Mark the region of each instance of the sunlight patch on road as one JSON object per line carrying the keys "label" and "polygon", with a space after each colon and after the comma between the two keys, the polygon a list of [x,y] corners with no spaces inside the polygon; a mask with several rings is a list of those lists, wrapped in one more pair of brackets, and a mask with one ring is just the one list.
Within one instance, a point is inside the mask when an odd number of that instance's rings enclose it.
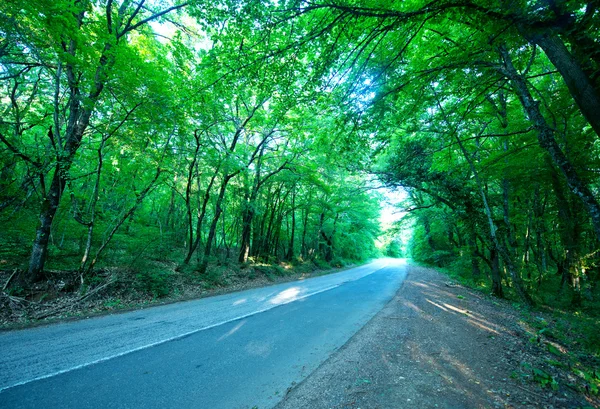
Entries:
{"label": "sunlight patch on road", "polygon": [[404,305],[418,313],[423,313],[423,311],[413,303],[408,301],[404,301]]}
{"label": "sunlight patch on road", "polygon": [[472,319],[468,319],[467,321],[472,325],[483,330],[493,333],[497,335],[500,335],[500,333],[494,329],[487,326],[480,322],[478,322]]}
{"label": "sunlight patch on road", "polygon": [[237,325],[225,334],[221,336],[218,340],[219,341],[221,341],[227,338],[237,332],[247,321],[248,320],[246,320],[239,322]]}
{"label": "sunlight patch on road", "polygon": [[467,310],[462,309],[458,308],[446,303],[442,304],[447,308],[456,312],[463,314],[469,314],[469,311]]}
{"label": "sunlight patch on road", "polygon": [[292,287],[281,292],[271,299],[269,303],[276,305],[287,303],[293,301],[297,299],[300,292],[300,287]]}
{"label": "sunlight patch on road", "polygon": [[449,310],[441,305],[434,302],[428,299],[426,299],[427,302],[447,312],[451,312]]}

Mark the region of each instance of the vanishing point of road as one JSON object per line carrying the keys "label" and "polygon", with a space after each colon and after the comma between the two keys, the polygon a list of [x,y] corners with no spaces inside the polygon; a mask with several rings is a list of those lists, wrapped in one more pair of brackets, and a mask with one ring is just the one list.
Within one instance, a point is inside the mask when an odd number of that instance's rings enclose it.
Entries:
{"label": "vanishing point of road", "polygon": [[223,295],[79,321],[0,333],[0,407],[4,409],[23,408],[105,409],[122,408],[266,409],[275,406],[292,386],[300,382],[343,345],[392,299],[406,276],[405,262],[394,259],[381,259],[367,265],[330,275]]}

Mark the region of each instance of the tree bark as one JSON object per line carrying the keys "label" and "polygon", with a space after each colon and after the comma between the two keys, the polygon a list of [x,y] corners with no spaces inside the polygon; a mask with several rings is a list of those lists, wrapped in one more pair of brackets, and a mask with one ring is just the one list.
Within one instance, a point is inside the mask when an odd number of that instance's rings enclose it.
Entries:
{"label": "tree bark", "polygon": [[218,173],[219,167],[217,167],[206,189],[203,199],[200,212],[197,217],[196,224],[196,232],[194,241],[192,245],[188,248],[188,252],[183,262],[184,265],[190,264],[189,263],[200,242],[202,230],[203,223],[213,184],[215,180]]}
{"label": "tree bark", "polygon": [[198,271],[201,276],[206,272],[208,265],[208,260],[210,256],[214,239],[215,239],[217,225],[222,212],[222,205],[224,198],[227,186],[229,182],[233,177],[239,173],[239,171],[232,174],[227,175],[223,180],[220,188],[215,207],[215,211],[210,227],[205,248],[204,255],[203,259],[199,267]]}
{"label": "tree bark", "polygon": [[296,223],[295,210],[296,212],[295,206],[295,202],[296,194],[295,189],[292,193],[292,198],[291,207],[292,205],[291,214],[291,229],[288,248],[286,255],[286,260],[291,261],[295,257],[294,248],[295,235]]}
{"label": "tree bark", "polygon": [[91,251],[93,235],[95,224],[96,206],[99,194],[99,189],[103,164],[103,148],[107,139],[103,139],[97,153],[98,153],[98,164],[96,174],[96,179],[91,202],[89,207],[90,209],[90,218],[88,224],[88,230],[85,250],[80,265],[79,272],[84,273],[89,257]]}
{"label": "tree bark", "polygon": [[490,256],[492,263],[491,273],[492,285],[492,294],[497,297],[504,298],[502,283],[502,277],[500,271],[500,262],[498,252],[495,247],[490,249]]}
{"label": "tree bark", "polygon": [[[462,140],[457,135],[456,128],[452,132],[465,159],[469,165],[478,189],[481,196],[489,226],[490,236],[494,245],[495,249],[499,254],[508,270],[518,297],[524,302],[529,305],[533,305],[533,300],[524,288],[521,278],[508,251],[501,243],[497,235],[497,227],[493,218],[492,213],[482,181],[471,157],[465,147]],[[446,119],[447,124],[450,125],[448,118],[442,105],[438,99],[438,107]]]}
{"label": "tree bark", "polygon": [[571,94],[583,115],[595,131],[596,135],[600,136],[600,96],[579,62],[569,51],[562,40],[555,34],[550,32],[542,33],[532,33],[522,30],[526,38],[531,42],[540,46],[544,51],[548,58],[557,69],[561,75]]}
{"label": "tree bark", "polygon": [[581,178],[576,170],[560,147],[555,138],[553,129],[547,123],[539,108],[539,102],[533,98],[522,75],[517,72],[507,51],[503,46],[499,50],[504,62],[504,73],[511,82],[520,100],[524,110],[530,120],[537,131],[539,145],[548,153],[555,166],[559,169],[565,178],[571,190],[583,203],[591,219],[597,240],[600,241],[600,205],[585,182]]}

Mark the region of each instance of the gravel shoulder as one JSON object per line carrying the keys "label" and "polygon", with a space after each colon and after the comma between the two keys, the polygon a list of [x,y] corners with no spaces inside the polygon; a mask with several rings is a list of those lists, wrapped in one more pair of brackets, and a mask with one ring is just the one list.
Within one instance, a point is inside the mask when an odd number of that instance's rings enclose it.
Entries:
{"label": "gravel shoulder", "polygon": [[[533,340],[520,311],[507,302],[495,299],[451,282],[449,278],[431,269],[410,266],[406,280],[394,299],[343,347],[334,354],[306,379],[289,391],[277,409],[302,409],[449,408],[599,408],[598,396],[592,397],[584,395],[568,363],[550,352],[545,340]],[[564,350],[561,345],[555,345],[557,349]]]}

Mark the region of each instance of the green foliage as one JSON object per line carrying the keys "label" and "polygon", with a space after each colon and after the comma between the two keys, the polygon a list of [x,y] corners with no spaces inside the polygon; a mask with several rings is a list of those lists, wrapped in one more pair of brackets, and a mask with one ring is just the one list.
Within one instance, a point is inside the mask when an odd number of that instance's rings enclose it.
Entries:
{"label": "green foliage", "polygon": [[104,307],[108,309],[117,309],[121,307],[122,305],[122,300],[120,299],[114,299],[103,302]]}
{"label": "green foliage", "polygon": [[586,382],[585,387],[585,392],[586,392],[592,395],[598,395],[600,392],[600,374],[595,371],[589,371],[575,370],[575,374],[582,378]]}
{"label": "green foliage", "polygon": [[313,260],[313,262],[318,269],[322,270],[326,270],[331,268],[332,266],[327,261],[320,259],[317,259]]}
{"label": "green foliage", "polygon": [[558,382],[549,374],[541,369],[537,368],[532,368],[533,376],[534,381],[539,383],[543,387],[549,387],[553,390],[558,390]]}
{"label": "green foliage", "polygon": [[555,391],[558,390],[559,386],[558,382],[554,378],[554,377],[542,369],[541,368],[533,367],[528,363],[522,363],[521,366],[522,371],[521,374],[523,377],[537,383],[543,387],[548,387]]}
{"label": "green foliage", "polygon": [[[0,147],[0,269],[26,267],[41,215],[49,215],[46,270],[96,270],[109,267],[138,271],[140,287],[158,297],[169,294],[172,276],[146,268],[146,264],[181,264],[183,274],[195,280],[188,267],[204,261],[211,265],[201,279],[210,286],[227,285],[231,259],[274,265],[295,260],[312,261],[320,268],[339,267],[381,255],[403,257],[403,244],[388,235],[380,251],[374,243],[383,233],[378,222],[380,197],[372,191],[381,183],[407,190],[406,209],[416,228],[406,251],[417,261],[446,269],[463,282],[503,291],[509,298],[520,287],[538,303],[590,313],[598,309],[600,256],[590,208],[600,184],[600,150],[593,115],[582,115],[583,105],[561,77],[565,74],[535,40],[549,37],[568,46],[573,65],[588,73],[599,69],[589,50],[578,48],[598,24],[598,14],[585,15],[582,2],[564,2],[565,12],[573,23],[573,29],[529,36],[552,17],[551,7],[541,6],[534,12],[524,3],[507,10],[499,1],[468,8],[462,3],[442,5],[419,0],[377,5],[378,13],[363,13],[372,5],[350,2],[342,9],[317,1],[315,6],[300,10],[291,2],[189,2],[163,15],[169,2],[138,8],[134,2],[81,9],[87,2],[41,0],[30,2],[4,2],[0,7],[2,42],[0,46],[1,98]],[[567,163],[586,189],[577,189],[561,167]],[[535,93],[529,106],[517,82],[518,77]],[[288,274],[281,266],[263,272],[271,278]],[[552,139],[540,145],[540,129],[548,128]],[[155,36],[156,27],[174,29],[171,36]],[[48,211],[51,198],[58,198],[56,210]],[[50,191],[55,175],[61,190]],[[562,160],[551,155],[557,150],[565,154]],[[397,23],[389,24],[389,15],[399,16]],[[583,205],[581,193],[592,192]],[[528,106],[540,107],[534,116]]]}
{"label": "green foliage", "polygon": [[154,270],[145,270],[136,274],[136,283],[139,289],[148,293],[156,298],[160,298],[168,296],[171,290],[170,284],[171,284],[169,272]]}
{"label": "green foliage", "polygon": [[395,239],[388,244],[385,250],[385,255],[389,257],[398,258],[404,257],[401,244],[399,240],[400,239]]}
{"label": "green foliage", "polygon": [[225,266],[211,266],[203,275],[199,277],[207,288],[220,287],[224,287],[228,285],[229,281],[227,276],[229,269]]}

